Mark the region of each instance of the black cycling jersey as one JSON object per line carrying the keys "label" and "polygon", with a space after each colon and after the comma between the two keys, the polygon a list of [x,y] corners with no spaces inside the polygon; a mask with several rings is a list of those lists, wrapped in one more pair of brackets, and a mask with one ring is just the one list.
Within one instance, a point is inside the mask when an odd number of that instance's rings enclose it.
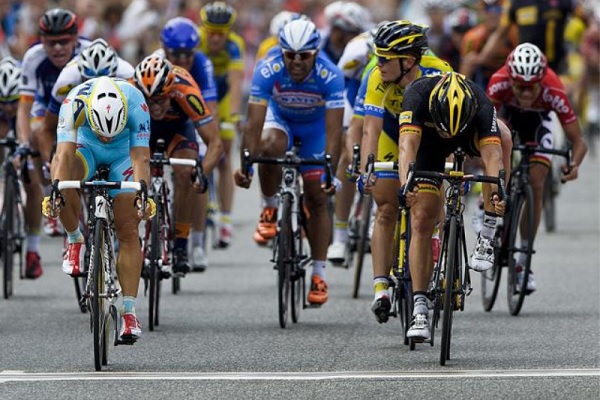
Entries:
{"label": "black cycling jersey", "polygon": [[438,134],[429,111],[429,97],[432,90],[442,76],[427,76],[417,79],[407,87],[404,95],[403,110],[400,116],[400,134],[420,134],[421,138],[416,160],[416,169],[443,172],[446,157],[460,147],[470,156],[480,156],[479,149],[480,145],[491,143],[500,144],[500,133],[496,118],[495,108],[482,89],[473,82],[467,79],[467,83],[474,93],[477,100],[477,111],[475,116],[466,128],[454,137],[449,139],[443,138]]}

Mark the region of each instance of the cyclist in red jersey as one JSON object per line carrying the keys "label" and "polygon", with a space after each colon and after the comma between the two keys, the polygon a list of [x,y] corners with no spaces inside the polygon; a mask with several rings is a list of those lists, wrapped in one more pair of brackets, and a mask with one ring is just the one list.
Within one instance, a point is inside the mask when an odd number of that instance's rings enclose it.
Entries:
{"label": "cyclist in red jersey", "polygon": [[[197,132],[207,146],[207,151],[202,163],[204,175],[210,174],[217,164],[223,149],[217,125],[205,103],[197,84],[186,69],[173,65],[167,60],[158,55],[154,54],[147,57],[136,66],[133,81],[145,96],[151,117],[150,135],[150,150],[154,151],[158,138],[164,138],[167,156],[177,158],[197,159],[198,153]],[[192,221],[192,209],[188,206],[194,202],[194,192],[190,181],[191,167],[173,167],[175,188],[174,208],[175,212],[175,236],[173,272],[179,275],[187,273],[190,269],[187,256],[187,243]],[[201,177],[201,185],[205,190],[207,182],[205,177]]]}
{"label": "cyclist in red jersey", "polygon": [[[584,141],[578,119],[570,103],[563,85],[555,72],[547,66],[546,58],[538,47],[530,43],[523,43],[515,48],[507,59],[506,65],[501,68],[491,77],[487,90],[487,94],[500,114],[518,135],[522,143],[534,141],[546,148],[553,148],[553,133],[550,127],[550,112],[554,111],[557,115],[566,137],[573,147],[573,159],[570,166],[563,165],[563,182],[577,179],[578,169],[587,151],[587,146]],[[533,189],[535,210],[534,221],[535,231],[529,234],[535,235],[540,221],[542,206],[544,181],[551,165],[550,156],[543,154],[533,154],[529,181]],[[528,292],[533,292],[536,288],[532,273],[530,273],[527,288]],[[521,237],[528,240],[524,231]],[[520,257],[526,256],[523,252]]]}

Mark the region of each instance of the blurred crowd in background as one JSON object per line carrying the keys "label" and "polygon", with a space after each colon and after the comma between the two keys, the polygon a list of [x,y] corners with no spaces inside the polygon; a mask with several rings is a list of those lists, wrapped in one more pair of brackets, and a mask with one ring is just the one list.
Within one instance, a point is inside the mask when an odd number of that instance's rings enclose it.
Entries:
{"label": "blurred crowd in background", "polygon": [[[57,7],[72,9],[79,17],[80,35],[92,39],[99,37],[106,39],[118,52],[120,56],[134,65],[145,56],[160,47],[159,34],[166,21],[175,16],[185,16],[199,24],[199,10],[208,0],[20,0],[0,0],[0,58],[9,55],[20,60],[28,47],[37,40],[37,21],[46,9]],[[493,30],[500,20],[500,12],[486,12],[480,8],[483,1],[477,0],[355,0],[370,11],[374,23],[384,20],[405,19],[430,25],[428,36],[431,49],[441,58],[447,61],[458,71],[461,57],[460,50],[464,34],[477,24],[484,26],[483,31],[478,33],[474,45],[480,47],[487,36],[485,31]],[[233,29],[244,38],[246,46],[246,80],[251,76],[257,49],[262,40],[269,36],[270,19],[281,10],[296,11],[310,16],[317,26],[325,32],[328,28],[324,9],[333,0],[227,0],[239,13]],[[600,0],[582,2],[598,8]],[[506,54],[515,45],[509,41]]]}

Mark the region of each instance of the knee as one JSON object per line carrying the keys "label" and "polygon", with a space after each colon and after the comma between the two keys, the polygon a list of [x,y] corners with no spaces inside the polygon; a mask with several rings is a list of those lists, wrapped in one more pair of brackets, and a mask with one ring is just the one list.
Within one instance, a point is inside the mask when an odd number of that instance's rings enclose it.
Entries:
{"label": "knee", "polygon": [[[131,244],[139,243],[138,222],[129,219],[116,225],[116,231],[119,242]],[[116,221],[119,221],[119,218],[116,218]]]}
{"label": "knee", "polygon": [[187,167],[177,167],[179,168],[174,168],[173,171],[174,180],[177,186],[182,188],[184,189],[189,186],[191,185],[191,169]]}
{"label": "knee", "polygon": [[376,223],[380,225],[387,226],[391,226],[396,223],[398,210],[398,206],[390,203],[386,203],[378,204],[376,215]]}
{"label": "knee", "polygon": [[430,236],[432,233],[439,213],[439,209],[432,213],[431,210],[419,209],[414,208],[411,211],[411,230],[413,235],[422,236]]}
{"label": "knee", "polygon": [[287,139],[286,135],[282,132],[277,130],[268,130],[262,133],[261,140],[261,155],[269,157],[275,157],[280,156],[284,154],[287,148]]}
{"label": "knee", "polygon": [[305,192],[304,201],[307,208],[314,214],[321,212],[325,212],[327,207],[327,195],[320,190],[317,190],[309,192]]}

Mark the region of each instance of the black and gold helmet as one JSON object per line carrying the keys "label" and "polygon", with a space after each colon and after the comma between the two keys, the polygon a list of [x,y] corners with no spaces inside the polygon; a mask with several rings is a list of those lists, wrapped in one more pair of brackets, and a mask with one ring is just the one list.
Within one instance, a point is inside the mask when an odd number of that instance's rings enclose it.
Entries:
{"label": "black and gold helmet", "polygon": [[375,34],[374,39],[375,55],[382,57],[387,57],[392,58],[407,55],[413,56],[419,58],[428,47],[428,42],[426,34],[429,27],[425,25],[415,24],[406,20],[393,21],[380,25]]}
{"label": "black and gold helmet", "polygon": [[205,5],[200,11],[200,18],[203,27],[213,30],[229,30],[234,23],[236,19],[237,14],[233,7],[222,1],[217,1]]}
{"label": "black and gold helmet", "polygon": [[429,110],[434,123],[438,129],[438,134],[445,138],[452,138],[464,130],[476,114],[478,104],[474,92],[469,86],[464,76],[455,72],[449,72],[442,76],[431,92],[429,99]]}

